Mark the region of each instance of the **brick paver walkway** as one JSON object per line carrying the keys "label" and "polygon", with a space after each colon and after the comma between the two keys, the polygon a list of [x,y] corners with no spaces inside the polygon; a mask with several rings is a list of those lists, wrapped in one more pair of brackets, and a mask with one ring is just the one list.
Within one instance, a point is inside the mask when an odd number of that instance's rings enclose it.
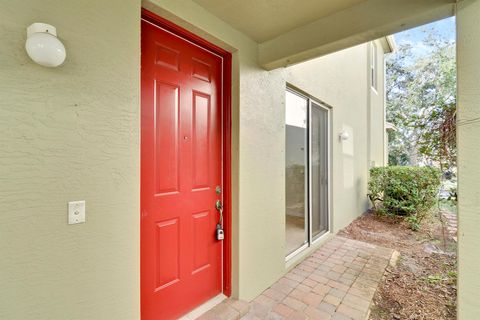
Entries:
{"label": "brick paver walkway", "polygon": [[234,302],[227,300],[199,318],[203,320],[213,320],[240,319],[247,320],[270,319],[342,319],[365,320],[369,313],[369,308],[377,287],[392,256],[393,250],[341,237],[335,236],[250,303],[238,301]]}
{"label": "brick paver walkway", "polygon": [[368,315],[369,309],[373,296],[393,253],[393,250],[341,237],[336,236],[279,280],[252,302],[250,312],[241,319],[247,320],[252,319],[347,319],[364,320]]}
{"label": "brick paver walkway", "polygon": [[457,219],[457,215],[453,213],[447,212],[442,212],[442,215],[444,220],[446,224],[446,228],[449,235],[456,243],[457,241],[457,226],[458,224]]}

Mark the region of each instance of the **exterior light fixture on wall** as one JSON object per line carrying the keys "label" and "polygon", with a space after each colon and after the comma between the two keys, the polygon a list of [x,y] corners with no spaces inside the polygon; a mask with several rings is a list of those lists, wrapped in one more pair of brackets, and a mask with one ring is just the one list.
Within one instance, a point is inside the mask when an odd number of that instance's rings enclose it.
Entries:
{"label": "exterior light fixture on wall", "polygon": [[66,51],[64,46],[61,41],[57,37],[56,28],[52,25],[41,23],[34,23],[27,28],[26,51],[30,58],[35,62],[43,66],[50,67],[56,67],[60,65],[65,61],[66,55]]}
{"label": "exterior light fixture on wall", "polygon": [[348,140],[350,136],[349,133],[344,130],[342,130],[339,134],[339,139],[342,141]]}

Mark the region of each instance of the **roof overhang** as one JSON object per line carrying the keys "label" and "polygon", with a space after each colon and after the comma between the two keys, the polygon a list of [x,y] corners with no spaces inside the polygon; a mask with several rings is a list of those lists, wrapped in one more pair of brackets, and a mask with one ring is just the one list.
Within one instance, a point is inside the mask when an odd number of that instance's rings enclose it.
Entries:
{"label": "roof overhang", "polygon": [[393,35],[388,35],[390,36],[383,37],[379,39],[379,40],[384,51],[384,53],[392,53],[396,51],[396,43]]}
{"label": "roof overhang", "polygon": [[[261,66],[268,70],[284,67],[295,64],[350,47],[387,36],[417,26],[454,15],[456,0],[338,0],[332,1],[300,0],[192,0],[258,43],[258,59]],[[387,37],[386,51],[393,51],[395,47],[394,42]]]}
{"label": "roof overhang", "polygon": [[392,123],[388,122],[386,122],[385,125],[385,130],[388,132],[393,132],[398,131],[397,127]]}

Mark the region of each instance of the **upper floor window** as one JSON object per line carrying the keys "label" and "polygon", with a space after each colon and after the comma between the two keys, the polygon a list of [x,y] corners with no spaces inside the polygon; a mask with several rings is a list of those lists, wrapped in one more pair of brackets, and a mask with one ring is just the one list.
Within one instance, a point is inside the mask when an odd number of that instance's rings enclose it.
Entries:
{"label": "upper floor window", "polygon": [[371,87],[376,90],[377,90],[378,83],[377,74],[377,47],[375,43],[371,41],[370,46],[371,50],[370,55],[370,79]]}

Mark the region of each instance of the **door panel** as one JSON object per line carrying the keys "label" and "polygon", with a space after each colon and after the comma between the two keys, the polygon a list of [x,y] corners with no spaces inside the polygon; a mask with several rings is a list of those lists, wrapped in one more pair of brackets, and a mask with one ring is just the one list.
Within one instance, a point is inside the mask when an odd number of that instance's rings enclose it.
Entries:
{"label": "door panel", "polygon": [[[161,290],[178,281],[180,276],[179,269],[179,255],[180,257],[179,248],[179,226],[178,219],[168,220],[157,223],[155,244],[156,252],[155,268],[156,270],[156,286],[155,291]],[[160,251],[162,244],[169,242],[169,246]]]}
{"label": "door panel", "polygon": [[286,229],[286,256],[290,255],[300,248],[308,243],[308,200],[307,202],[308,189],[306,186],[308,181],[307,176],[307,118],[308,100],[292,92],[286,91],[286,140],[285,165],[286,187],[285,191],[286,207],[285,217]]}
{"label": "door panel", "polygon": [[287,89],[285,100],[285,129],[286,133],[285,166],[286,232],[286,259],[288,260],[311,245],[314,241],[329,231],[329,114],[329,110],[306,96],[291,89]]}
{"label": "door panel", "polygon": [[222,186],[221,154],[222,150],[221,97],[222,58],[152,24],[142,20],[141,97],[141,292],[141,305],[142,319],[175,319],[221,292],[222,284],[222,243],[216,240],[215,231],[220,217],[214,203],[222,196],[215,193],[216,186]]}
{"label": "door panel", "polygon": [[173,85],[160,82],[155,82],[155,89],[156,100],[155,105],[155,111],[156,117],[155,122],[156,126],[155,131],[155,160],[154,158],[155,170],[154,172],[156,185],[156,194],[159,195],[170,192],[178,192],[179,190],[179,134],[179,87]]}
{"label": "door panel", "polygon": [[312,102],[310,113],[311,123],[310,132],[310,155],[311,195],[312,236],[313,240],[329,230],[328,212],[328,134],[328,111],[320,106]]}
{"label": "door panel", "polygon": [[199,92],[193,92],[193,134],[192,138],[193,156],[195,160],[193,166],[193,185],[194,189],[209,188],[209,164],[210,152],[209,148],[210,114],[210,96]]}

